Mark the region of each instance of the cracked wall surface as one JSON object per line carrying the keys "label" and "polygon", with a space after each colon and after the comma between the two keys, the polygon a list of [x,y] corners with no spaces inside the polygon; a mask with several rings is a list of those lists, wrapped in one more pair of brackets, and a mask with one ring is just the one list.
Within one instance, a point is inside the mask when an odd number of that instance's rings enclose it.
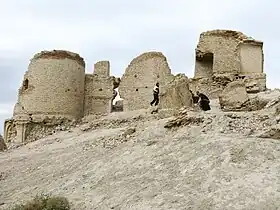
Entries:
{"label": "cracked wall surface", "polygon": [[174,77],[171,73],[166,57],[162,53],[158,52],[148,52],[140,55],[132,60],[128,67],[126,69],[121,79],[119,90],[121,97],[125,100],[123,101],[124,111],[126,111],[147,108],[150,106],[150,103],[153,99],[153,88],[158,81],[160,85],[160,90],[167,84],[172,81]]}

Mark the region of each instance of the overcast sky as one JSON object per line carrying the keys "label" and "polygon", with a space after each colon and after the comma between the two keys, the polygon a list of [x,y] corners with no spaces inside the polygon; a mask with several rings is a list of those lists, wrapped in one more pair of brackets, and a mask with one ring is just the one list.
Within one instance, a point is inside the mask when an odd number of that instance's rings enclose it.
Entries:
{"label": "overcast sky", "polygon": [[278,87],[279,74],[277,61],[280,45],[279,37],[280,29],[278,25],[280,5],[276,0],[170,0],[80,0],[0,0],[0,70],[1,74],[0,79],[0,134],[3,129],[3,119],[10,117],[17,96],[17,92],[30,59],[34,54],[43,50],[64,49],[79,53],[86,60],[86,72],[92,72],[94,63],[100,60],[111,60],[111,74],[121,76],[129,62],[138,55],[146,51],[154,50],[163,52],[167,57],[171,68],[174,73],[184,72],[189,77],[193,76],[194,66],[194,50],[201,32],[214,29],[231,29],[241,31],[254,38],[264,41],[265,65],[265,71],[268,75],[268,88]]}

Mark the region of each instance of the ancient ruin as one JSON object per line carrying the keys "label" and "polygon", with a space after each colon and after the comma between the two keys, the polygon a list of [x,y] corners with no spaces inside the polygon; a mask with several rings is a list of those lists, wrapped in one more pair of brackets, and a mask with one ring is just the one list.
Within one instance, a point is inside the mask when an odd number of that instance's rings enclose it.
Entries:
{"label": "ancient ruin", "polygon": [[[188,86],[188,81],[187,77],[182,83],[185,88],[179,91],[169,91],[177,85],[177,81],[174,75],[173,76],[169,67],[166,57],[162,53],[158,52],[147,52],[149,53],[144,53],[133,59],[125,71],[120,83],[119,90],[124,101],[124,111],[129,111],[133,110],[146,108],[153,99],[152,90],[156,82],[159,82],[160,86],[160,94],[161,100],[167,101],[170,97],[174,100],[171,100],[167,103],[160,103],[159,107],[169,108],[181,106],[182,104],[190,106],[191,102],[191,97]],[[184,98],[176,98],[175,94],[176,95],[181,93],[187,96]]]}
{"label": "ancient ruin", "polygon": [[240,79],[244,80],[246,87],[248,93],[257,93],[266,89],[266,76],[263,72],[264,55],[263,54],[263,42],[255,40],[247,36],[240,32],[228,30],[214,30],[201,33],[198,45],[195,51],[196,56],[195,69],[195,75],[191,82],[191,86],[195,89],[201,90],[207,93],[211,97],[218,97],[218,96],[226,85],[230,82]]}
{"label": "ancient ruin", "polygon": [[[260,92],[266,90],[266,76],[263,72],[263,43],[249,38],[240,32],[225,30],[215,30],[202,33],[196,51],[195,76],[191,80],[183,74],[173,75],[166,58],[161,52],[147,52],[138,56],[131,61],[121,79],[110,75],[110,61],[100,61],[94,64],[94,73],[85,74],[85,60],[76,53],[61,50],[43,51],[33,57],[24,76],[22,84],[18,92],[18,100],[14,108],[13,118],[5,120],[4,131],[4,138],[6,142],[29,142],[40,138],[45,135],[49,135],[59,130],[63,130],[70,126],[75,126],[83,117],[105,115],[111,112],[129,111],[149,108],[149,103],[153,98],[152,89],[157,81],[160,85],[160,102],[157,109],[174,109],[184,107],[192,107],[193,103],[190,89],[194,92],[198,90],[205,93],[211,98],[217,98],[221,95],[222,106],[229,106],[232,102],[226,98],[226,92],[231,87],[230,83],[238,80],[244,82],[246,94]],[[117,87],[123,100],[112,103],[116,96],[114,91]]]}

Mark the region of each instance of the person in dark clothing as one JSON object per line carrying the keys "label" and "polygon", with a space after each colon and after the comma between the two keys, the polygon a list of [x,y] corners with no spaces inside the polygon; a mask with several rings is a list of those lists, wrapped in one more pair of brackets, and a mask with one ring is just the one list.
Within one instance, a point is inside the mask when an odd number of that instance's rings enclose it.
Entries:
{"label": "person in dark clothing", "polygon": [[201,93],[198,91],[197,90],[197,94],[199,97],[199,106],[202,110],[207,111],[211,109],[209,103],[210,105],[210,101],[209,99],[205,94]]}
{"label": "person in dark clothing", "polygon": [[154,99],[153,100],[150,104],[152,107],[154,103],[156,107],[157,106],[159,102],[159,85],[158,81],[154,87],[153,91],[153,95]]}
{"label": "person in dark clothing", "polygon": [[113,96],[112,101],[115,99],[118,93],[117,92],[114,88],[113,91]]}
{"label": "person in dark clothing", "polygon": [[195,96],[191,90],[190,90],[192,97],[194,105],[195,104],[197,104],[199,100],[199,96]]}

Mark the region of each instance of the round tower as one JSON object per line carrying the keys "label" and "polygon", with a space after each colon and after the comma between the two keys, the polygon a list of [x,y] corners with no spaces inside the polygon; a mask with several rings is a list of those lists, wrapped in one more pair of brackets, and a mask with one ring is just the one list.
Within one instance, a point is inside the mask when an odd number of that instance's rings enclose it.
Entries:
{"label": "round tower", "polygon": [[[79,55],[68,51],[56,50],[51,51],[43,51],[35,55],[32,59],[28,67],[28,71],[25,73],[23,83],[19,90],[18,103],[25,112],[32,116],[36,115],[49,116],[47,115],[56,116],[61,116],[73,118],[77,118],[82,117],[83,113],[84,94],[85,72],[85,62]],[[16,114],[14,113],[14,118]]]}

